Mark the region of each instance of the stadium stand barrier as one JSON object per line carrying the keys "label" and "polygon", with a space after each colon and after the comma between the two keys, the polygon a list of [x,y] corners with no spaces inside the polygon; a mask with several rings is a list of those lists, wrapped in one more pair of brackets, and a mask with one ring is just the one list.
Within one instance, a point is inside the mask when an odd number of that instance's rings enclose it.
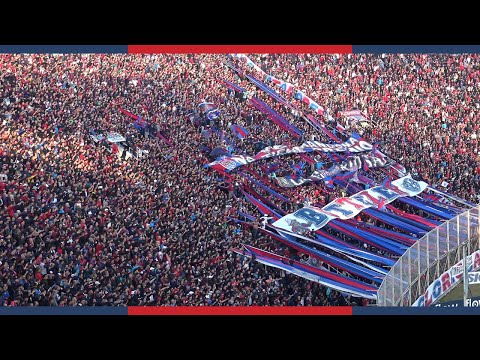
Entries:
{"label": "stadium stand barrier", "polygon": [[424,294],[429,285],[443,273],[462,259],[462,244],[466,243],[468,256],[480,248],[480,233],[479,228],[480,206],[470,209],[437,227],[422,237],[398,259],[385,278],[380,287],[377,294],[377,306],[411,306],[420,296]]}

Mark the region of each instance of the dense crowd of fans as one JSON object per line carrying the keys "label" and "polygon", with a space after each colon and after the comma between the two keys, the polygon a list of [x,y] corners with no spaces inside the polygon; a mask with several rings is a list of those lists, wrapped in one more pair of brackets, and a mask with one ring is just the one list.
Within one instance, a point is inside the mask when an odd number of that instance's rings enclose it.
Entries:
{"label": "dense crowd of fans", "polygon": [[[262,214],[242,196],[243,187],[249,187],[285,213],[307,203],[325,204],[334,197],[344,195],[344,188],[327,191],[323,182],[280,190],[291,202],[287,203],[250,183],[238,172],[225,176],[203,166],[214,159],[208,153],[218,147],[229,148],[233,154],[256,154],[258,144],[297,145],[308,138],[331,143],[329,137],[309,125],[299,114],[312,114],[306,105],[290,97],[296,111],[276,102],[244,76],[255,71],[233,57],[209,54],[177,55],[0,55],[0,305],[44,305],[48,306],[91,305],[323,305],[362,304],[361,299],[344,296],[318,284],[251,261],[230,251],[244,243],[292,256],[286,247],[258,234]],[[476,55],[281,55],[249,55],[264,71],[294,84],[329,111],[324,120],[332,130],[339,124],[350,131],[358,131],[371,142],[379,142],[382,151],[430,184],[477,203],[480,169],[479,161],[477,111],[480,105],[480,58]],[[124,135],[135,149],[146,150],[140,158],[123,159],[109,142],[94,140],[90,133],[99,129]],[[292,137],[249,103],[254,95],[304,132],[302,140]],[[287,174],[300,158],[296,155],[277,159],[279,170],[269,172],[269,184],[274,187],[273,177]],[[370,127],[359,127],[341,116],[341,110],[361,109],[371,121]],[[204,100],[218,105],[220,117],[208,122],[196,106]],[[121,108],[155,125],[149,135],[137,130]],[[251,229],[232,221],[237,211],[258,217]],[[249,175],[267,178],[266,169],[271,162],[261,161],[248,166]],[[241,141],[228,131],[231,123],[245,127],[251,134]],[[247,90],[247,97],[227,89],[225,79]],[[325,155],[310,155],[316,162],[329,162]],[[218,131],[205,136],[206,128]]]}

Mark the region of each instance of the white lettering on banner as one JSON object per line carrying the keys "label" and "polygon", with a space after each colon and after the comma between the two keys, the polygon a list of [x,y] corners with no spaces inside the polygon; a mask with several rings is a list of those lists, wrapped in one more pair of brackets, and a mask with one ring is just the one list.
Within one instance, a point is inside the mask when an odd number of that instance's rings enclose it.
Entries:
{"label": "white lettering on banner", "polygon": [[469,280],[469,284],[480,284],[480,272],[471,272],[468,274]]}
{"label": "white lettering on banner", "polygon": [[366,208],[374,206],[379,204],[374,201],[373,200],[371,196],[369,196],[368,190],[364,190],[366,191],[362,191],[350,197],[356,201],[362,203],[365,207]]}
{"label": "white lettering on banner", "polygon": [[367,120],[367,119],[362,113],[360,110],[352,110],[348,111],[340,112],[340,114],[349,118],[350,118],[355,121],[366,122]]}
{"label": "white lettering on banner", "polygon": [[[463,299],[461,300],[451,301],[435,304],[435,307],[464,307]],[[466,307],[480,307],[480,297],[475,297],[477,298],[470,298],[466,299]]]}
{"label": "white lettering on banner", "polygon": [[222,159],[224,160],[220,160],[218,164],[228,170],[234,170],[237,164],[235,161],[228,159]]}
{"label": "white lettering on banner", "polygon": [[[427,307],[436,301],[447,292],[463,278],[463,260],[462,260],[446,271],[429,286],[423,295],[416,300],[412,306]],[[480,250],[478,250],[467,257],[468,272],[480,269]],[[472,280],[477,280],[476,275],[473,275],[474,279]],[[471,274],[479,274],[473,272]],[[470,279],[470,273],[468,278]]]}
{"label": "white lettering on banner", "polygon": [[410,175],[406,176],[391,182],[393,185],[403,192],[407,193],[410,196],[414,196],[419,194],[425,190],[428,186],[428,184],[422,181],[417,181],[413,179],[412,179]]}
{"label": "white lettering on banner", "polygon": [[283,177],[277,177],[276,180],[279,186],[288,188],[295,187],[301,185],[306,182],[310,182],[310,180],[308,179],[303,178],[297,179],[290,179]]}
{"label": "white lettering on banner", "polygon": [[458,267],[454,266],[456,267],[452,267],[450,273],[452,276],[456,276],[463,273],[463,267]]}
{"label": "white lettering on banner", "polygon": [[372,196],[378,200],[378,203],[381,199],[385,199],[385,202],[388,203],[392,202],[399,197],[400,197],[401,194],[394,190],[392,190],[382,186],[378,186],[367,190],[368,194]]}
{"label": "white lettering on banner", "polygon": [[[303,153],[316,151],[321,152],[346,152],[348,151],[354,153],[370,151],[373,149],[372,145],[365,141],[351,138],[341,144],[327,144],[316,141],[308,141],[301,145],[291,148],[284,145],[277,145],[263,149],[258,154],[253,157],[240,155],[235,156],[225,157],[224,160],[228,159],[234,161],[236,164],[234,168],[228,168],[228,170],[232,170],[237,167],[256,161],[273,157],[298,153]],[[217,165],[222,166],[219,159],[207,165],[210,167]],[[225,163],[228,164],[231,166],[231,163]]]}
{"label": "white lettering on banner", "polygon": [[375,151],[375,156],[369,155],[365,155],[361,157],[369,168],[382,167],[384,166],[389,162],[388,159],[381,154],[383,156],[380,156],[378,151]]}
{"label": "white lettering on banner", "polygon": [[348,157],[345,161],[334,165],[327,169],[323,170],[316,170],[312,175],[307,178],[288,179],[281,177],[277,177],[276,179],[280,187],[293,187],[314,181],[320,181],[329,176],[333,176],[343,172],[353,172],[362,168],[362,161],[366,163],[371,168],[382,167],[386,165],[387,161],[375,157],[371,154],[366,154],[364,155]]}
{"label": "white lettering on banner", "polygon": [[374,147],[369,143],[363,140],[358,140],[353,138],[349,138],[343,145],[347,147],[350,152],[354,152],[371,151]]}
{"label": "white lettering on banner", "polygon": [[263,70],[256,65],[249,57],[244,54],[232,54],[232,56],[243,59],[246,63],[248,65],[255,68],[258,72],[265,76],[266,81],[272,82],[278,86],[284,91],[290,94],[293,92],[294,98],[307,104],[313,110],[318,114],[323,114],[324,108],[318,104],[309,97],[299,90],[293,91],[293,85],[282,80],[278,79],[271,75],[266,74]]}
{"label": "white lettering on banner", "polygon": [[323,209],[343,220],[350,219],[357,215],[358,213],[367,208],[363,203],[356,201],[352,198],[339,198],[326,205]]}
{"label": "white lettering on banner", "polygon": [[480,300],[476,300],[468,299],[466,301],[466,306],[469,307],[480,307]]}
{"label": "white lettering on banner", "polygon": [[304,234],[311,230],[316,230],[326,225],[333,217],[331,216],[320,208],[312,207],[305,207],[301,209],[296,211],[295,213],[289,214],[276,221],[273,225],[282,229],[287,230],[294,233],[300,234]]}
{"label": "white lettering on banner", "polygon": [[115,143],[122,142],[127,141],[125,140],[127,139],[120,134],[115,132],[111,132],[107,134],[107,141]]}
{"label": "white lettering on banner", "polygon": [[[343,220],[352,218],[362,211],[370,207],[378,206],[382,200],[385,205],[392,202],[399,197],[409,196],[411,194],[415,195],[426,189],[427,185],[426,183],[416,181],[408,175],[391,183],[397,185],[392,188],[383,186],[378,186],[360,192],[347,198],[337,198],[322,208],[311,207],[310,210],[322,218],[322,221],[308,223],[309,230],[317,230],[323,227],[332,219],[338,218]],[[272,224],[275,226],[292,232],[296,232],[286,220],[292,220],[292,215],[296,215],[298,211],[293,214],[286,215]],[[408,192],[397,190],[401,187],[403,190],[408,188]],[[312,218],[315,216],[312,214]],[[301,230],[298,226],[296,227]]]}

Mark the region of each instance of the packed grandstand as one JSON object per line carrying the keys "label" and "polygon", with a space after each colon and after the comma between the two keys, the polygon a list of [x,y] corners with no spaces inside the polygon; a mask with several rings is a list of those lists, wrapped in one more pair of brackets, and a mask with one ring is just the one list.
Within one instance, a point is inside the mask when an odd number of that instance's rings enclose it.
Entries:
{"label": "packed grandstand", "polygon": [[264,305],[366,305],[375,303],[377,289],[390,268],[405,251],[430,230],[479,203],[479,157],[480,57],[474,54],[440,55],[210,54],[110,55],[90,54],[66,55],[0,55],[0,306],[183,305],[210,306]]}

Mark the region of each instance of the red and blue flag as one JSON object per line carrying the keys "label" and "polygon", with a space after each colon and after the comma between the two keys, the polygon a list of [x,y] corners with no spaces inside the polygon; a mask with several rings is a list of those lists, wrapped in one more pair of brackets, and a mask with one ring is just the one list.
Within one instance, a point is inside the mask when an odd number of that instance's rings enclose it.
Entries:
{"label": "red and blue flag", "polygon": [[249,131],[243,127],[235,124],[231,124],[233,125],[230,125],[230,128],[235,135],[239,138],[242,139],[249,135]]}

